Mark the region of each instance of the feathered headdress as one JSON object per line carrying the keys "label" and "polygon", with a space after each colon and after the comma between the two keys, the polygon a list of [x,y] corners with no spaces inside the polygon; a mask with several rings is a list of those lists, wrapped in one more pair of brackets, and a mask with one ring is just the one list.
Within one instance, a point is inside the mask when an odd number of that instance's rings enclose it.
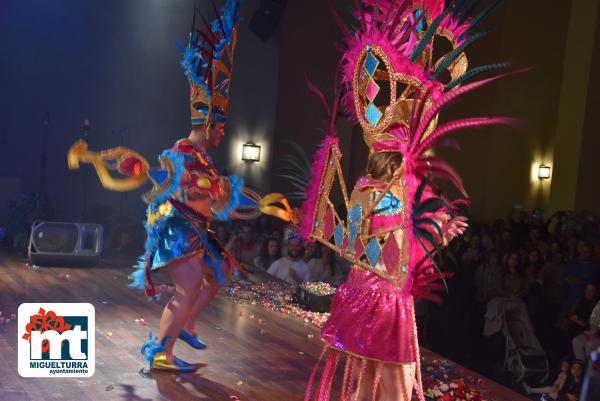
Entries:
{"label": "feathered headdress", "polygon": [[211,123],[218,122],[225,122],[228,112],[228,92],[233,71],[234,53],[237,42],[238,16],[237,11],[241,0],[227,0],[220,14],[214,6],[216,18],[210,23],[201,15],[203,25],[201,29],[196,27],[196,8],[195,11],[187,47],[183,49],[183,57],[181,63],[190,86],[190,96],[191,118],[192,125],[206,124],[207,130]]}
{"label": "feathered headdress", "polygon": [[[442,1],[438,0],[363,0],[357,7],[355,15],[361,25],[352,32],[336,17],[344,35],[341,81],[344,92],[341,103],[351,117],[363,127],[365,141],[372,152],[402,152],[402,166],[388,183],[364,182],[364,188],[372,187],[377,195],[363,204],[351,200],[343,179],[340,163],[341,154],[334,125],[329,124],[328,134],[316,155],[303,206],[302,232],[307,238],[328,244],[356,266],[372,271],[410,291],[417,297],[435,297],[431,292],[440,287],[435,281],[444,276],[434,270],[433,255],[443,236],[445,223],[436,217],[454,215],[465,204],[464,200],[449,202],[434,185],[431,178],[447,179],[467,197],[461,178],[452,167],[440,158],[427,153],[449,134],[460,129],[510,123],[511,119],[503,117],[481,117],[460,119],[437,125],[438,113],[458,97],[499,77],[490,78],[465,84],[466,80],[480,73],[505,67],[507,63],[492,64],[469,70],[465,50],[486,33],[475,33],[475,26],[501,2],[496,1],[474,17],[469,17],[481,1],[477,0]],[[399,245],[392,234],[383,240],[374,236],[395,229],[387,226],[372,234],[371,218],[376,207],[387,200],[395,201],[407,234],[405,251],[398,253]],[[335,182],[340,183],[348,217],[342,220],[330,196]],[[400,198],[390,193],[396,183],[402,187]]]}
{"label": "feathered headdress", "polygon": [[480,0],[460,0],[448,2],[441,0],[399,0],[364,0],[362,6],[358,4],[355,14],[360,23],[360,29],[352,33],[340,22],[345,38],[342,75],[342,82],[346,89],[343,104],[346,110],[363,127],[365,143],[374,151],[389,151],[386,140],[419,143],[434,130],[437,122],[437,113],[433,114],[421,131],[416,129],[423,121],[418,119],[421,113],[425,113],[448,92],[457,88],[465,80],[481,72],[504,67],[504,63],[475,68],[469,71],[465,50],[487,32],[474,33],[474,29],[484,16],[488,14],[499,4],[498,0],[474,18],[468,17]]}

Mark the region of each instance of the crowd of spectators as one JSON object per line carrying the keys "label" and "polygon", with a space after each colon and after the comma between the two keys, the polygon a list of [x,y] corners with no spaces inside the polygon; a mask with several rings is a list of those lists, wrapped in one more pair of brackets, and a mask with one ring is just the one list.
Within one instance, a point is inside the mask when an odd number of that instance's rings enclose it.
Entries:
{"label": "crowd of spectators", "polygon": [[506,342],[502,332],[488,338],[483,335],[485,326],[490,320],[491,306],[502,300],[522,302],[536,336],[553,368],[558,369],[563,358],[572,361],[571,366],[586,364],[592,350],[600,345],[600,231],[598,223],[591,213],[558,212],[546,219],[540,209],[530,213],[515,207],[506,218],[499,218],[490,224],[473,224],[465,236],[456,239],[444,250],[440,261],[443,268],[455,274],[448,282],[448,292],[442,305],[421,305],[420,318],[423,340],[435,350],[465,364],[470,363],[494,376],[506,371],[504,363]]}
{"label": "crowd of spectators", "polygon": [[278,221],[268,216],[263,215],[255,221],[246,221],[236,224],[221,224],[216,226],[215,231],[219,240],[234,257],[248,269],[257,272],[265,272],[292,285],[313,281],[324,282],[337,287],[346,279],[350,266],[330,249],[317,243],[306,244],[291,227],[283,225]]}

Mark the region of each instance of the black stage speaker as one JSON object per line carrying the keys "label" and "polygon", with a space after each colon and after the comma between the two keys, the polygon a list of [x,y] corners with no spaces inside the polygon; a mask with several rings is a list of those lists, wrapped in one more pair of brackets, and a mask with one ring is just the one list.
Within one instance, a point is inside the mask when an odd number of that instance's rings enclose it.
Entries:
{"label": "black stage speaker", "polygon": [[261,4],[249,22],[249,29],[257,35],[261,40],[266,41],[273,35],[278,25],[287,4],[287,0],[261,0]]}
{"label": "black stage speaker", "polygon": [[39,265],[84,265],[89,266],[97,263],[100,259],[103,247],[103,227],[97,224],[35,221],[32,226],[28,252],[31,263]]}

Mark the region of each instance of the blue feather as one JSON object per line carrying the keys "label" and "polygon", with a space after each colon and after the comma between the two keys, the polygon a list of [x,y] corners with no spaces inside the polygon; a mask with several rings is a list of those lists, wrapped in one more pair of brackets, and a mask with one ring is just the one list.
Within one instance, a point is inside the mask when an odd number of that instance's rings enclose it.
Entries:
{"label": "blue feather", "polygon": [[186,171],[185,164],[193,157],[174,150],[168,149],[163,152],[160,156],[168,159],[172,163],[174,170],[169,186],[155,197],[153,201],[154,204],[159,205],[165,202],[175,194],[180,187],[181,180]]}
{"label": "blue feather", "polygon": [[135,270],[132,274],[128,275],[132,282],[127,287],[143,290],[145,286],[145,258],[141,256],[135,266]]}
{"label": "blue feather", "polygon": [[158,341],[158,336],[154,336],[150,331],[148,340],[144,342],[140,350],[141,353],[148,362],[152,363],[153,360],[156,353],[162,352],[166,350],[166,346],[167,342],[172,341],[171,337],[164,337],[160,344],[156,342]]}

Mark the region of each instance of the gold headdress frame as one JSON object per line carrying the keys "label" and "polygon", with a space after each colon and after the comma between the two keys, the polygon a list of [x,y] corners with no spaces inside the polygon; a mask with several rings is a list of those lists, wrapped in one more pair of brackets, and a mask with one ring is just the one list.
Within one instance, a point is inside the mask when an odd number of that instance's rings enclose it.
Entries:
{"label": "gold headdress frame", "polygon": [[[396,72],[387,54],[379,45],[370,45],[362,49],[354,68],[353,87],[355,114],[362,127],[365,142],[370,149],[375,142],[393,139],[398,139],[389,133],[389,128],[396,122],[408,128],[413,110],[420,100],[418,98],[426,92],[425,84],[415,77],[402,72]],[[449,53],[434,61],[432,48],[434,41],[441,37],[449,41],[453,50],[459,46],[452,32],[440,27],[432,39],[432,46],[427,47],[418,61],[423,67],[426,73],[436,70],[441,64]],[[376,81],[387,81],[389,85],[389,103],[382,106],[377,106],[373,103],[376,95],[371,99],[367,94],[368,86]],[[447,67],[452,81],[464,74],[468,67],[468,59],[463,51],[452,64]],[[368,107],[376,107],[381,116],[374,125],[365,117]],[[367,71],[366,59],[373,55],[378,61],[371,76]],[[435,128],[437,124],[437,115],[431,122],[422,138],[425,139]],[[425,101],[424,111],[428,110],[433,101],[429,96]],[[401,93],[398,93],[398,84],[405,86]],[[384,69],[378,67],[383,63]],[[374,85],[377,89],[378,94],[379,85]]]}
{"label": "gold headdress frame", "polygon": [[[207,84],[211,90],[211,96],[208,95],[203,87],[195,85],[190,79],[190,104],[192,125],[204,125],[205,129],[205,138],[209,139],[210,128],[213,123],[213,111],[215,106],[219,108],[226,119],[229,107],[228,107],[229,85],[230,87],[233,71],[235,49],[237,45],[237,40],[238,26],[236,25],[232,31],[232,38],[231,43],[227,44],[223,50],[221,58],[213,60],[212,70],[210,76],[210,80]],[[206,105],[206,115],[196,109],[197,104],[202,104]],[[223,62],[226,58],[227,63]]]}

